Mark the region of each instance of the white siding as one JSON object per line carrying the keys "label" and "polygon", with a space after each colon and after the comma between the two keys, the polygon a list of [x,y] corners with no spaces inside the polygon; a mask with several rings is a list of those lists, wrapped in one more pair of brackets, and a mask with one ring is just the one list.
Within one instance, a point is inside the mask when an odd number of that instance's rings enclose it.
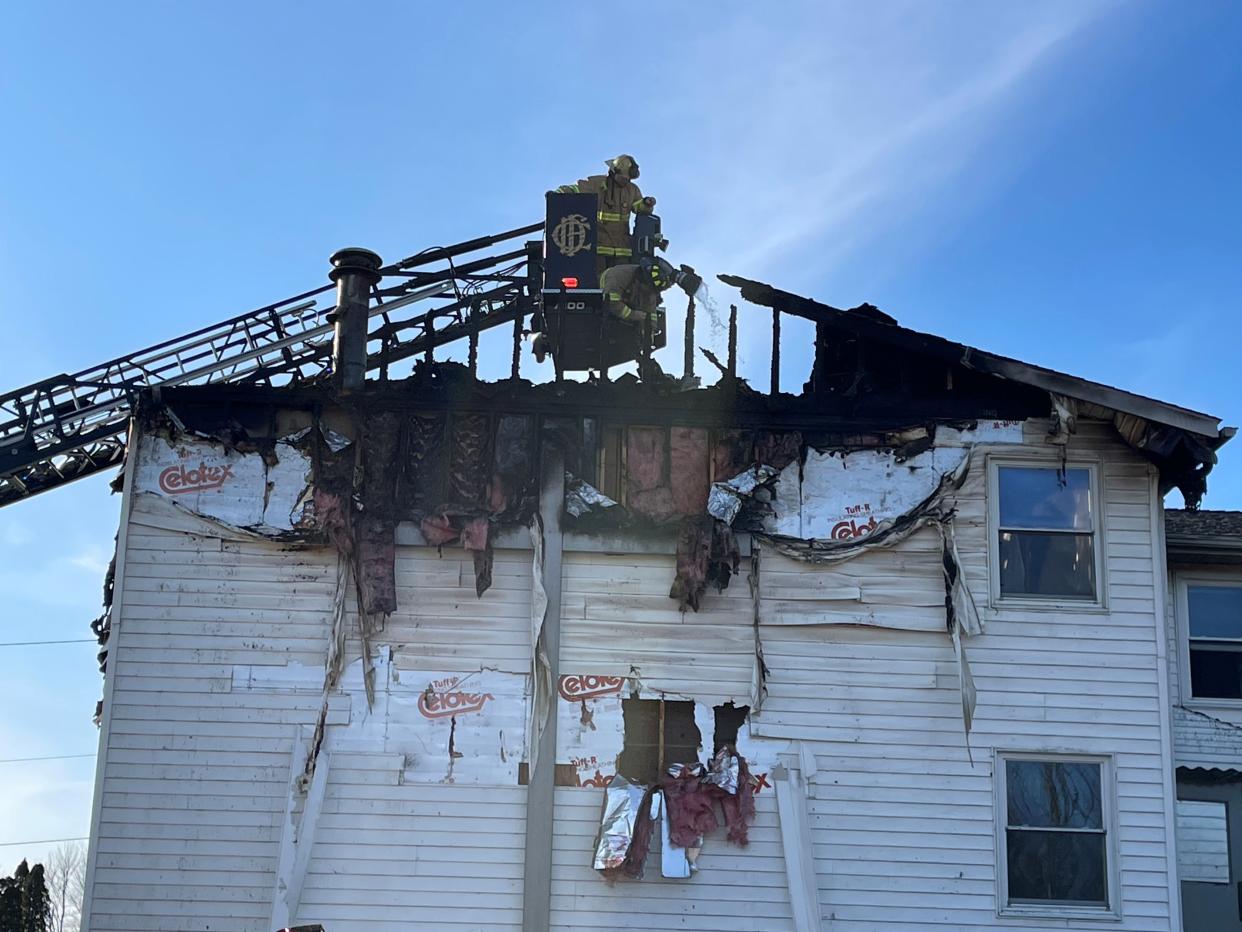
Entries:
{"label": "white siding", "polygon": [[[743,560],[743,571],[723,593],[706,596],[699,612],[680,612],[668,594],[676,565],[672,554],[600,554],[566,553],[562,601],[562,674],[585,673],[629,678],[646,698],[662,694],[696,700],[709,718],[699,721],[707,755],[711,752],[710,706],[734,700],[739,706],[748,703],[755,663],[754,608],[746,576],[749,560]],[[654,840],[643,881],[608,883],[592,868],[594,838],[599,827],[602,793],[591,787],[556,788],[551,928],[564,931],[590,928],[715,930],[752,928],[776,930],[792,928],[775,802],[770,789],[756,797],[758,814],[745,849],[726,843],[723,828],[707,838],[698,874],[687,880],[665,880],[660,876],[659,839]],[[613,774],[621,736],[619,701],[598,704],[585,740],[589,749],[608,737],[598,755],[604,774]],[[579,754],[575,730],[562,726],[557,760],[569,761]],[[561,722],[578,718],[572,711]]]}
{"label": "white siding", "polygon": [[[529,612],[532,570],[529,552],[500,550],[495,553],[492,588],[481,598],[475,595],[473,561],[459,548],[399,546],[397,556],[398,609],[373,641],[393,649],[389,702],[377,701],[375,729],[355,718],[355,727],[342,731],[333,754],[327,792],[296,921],[322,923],[332,932],[411,929],[511,929],[521,927],[522,865],[525,825],[525,791],[516,781],[526,710],[523,689],[529,665]],[[482,725],[475,729],[470,715],[428,723],[412,701],[398,703],[402,693],[410,700],[426,687],[430,674],[459,673],[465,689],[487,667],[519,682],[516,693],[494,695]],[[507,740],[493,728],[495,703],[512,704],[500,721],[510,726]],[[360,644],[350,636],[346,659],[359,656]],[[354,705],[365,706],[365,699],[355,691]]]}
{"label": "white siding", "polygon": [[1179,800],[1176,805],[1179,876],[1180,880],[1227,884],[1229,880],[1229,845],[1227,807],[1224,802]]}
{"label": "white siding", "polygon": [[320,922],[331,932],[378,932],[417,929],[517,929],[521,927],[523,852],[525,824],[525,788],[401,783],[398,768],[365,769],[374,759],[359,755],[344,763],[335,760],[297,921]]}
{"label": "white siding", "polygon": [[[966,643],[980,697],[968,754],[963,733],[954,654],[944,626],[943,587],[936,535],[922,532],[900,547],[821,570],[762,552],[760,577],[761,633],[769,673],[767,702],[752,722],[749,755],[793,754],[803,768],[821,914],[827,927],[845,932],[1014,927],[1029,929],[1100,928],[1095,922],[997,918],[993,749],[1114,755],[1122,920],[1110,926],[1129,932],[1171,930],[1166,785],[1163,766],[1149,469],[1102,429],[1085,423],[1070,452],[1100,458],[1108,609],[1089,611],[988,609],[986,475],[981,454],[959,497],[958,540],[968,582],[987,619],[987,633]],[[123,584],[115,615],[90,922],[91,929],[267,931],[295,738],[316,720],[337,568],[335,553],[250,540],[136,498],[120,560]],[[525,792],[511,776],[513,734],[489,738],[488,728],[524,720],[529,659],[530,553],[498,550],[492,590],[476,598],[471,564],[461,550],[415,547],[402,535],[397,560],[398,610],[373,643],[392,648],[392,663],[381,665],[378,711],[368,713],[353,666],[329,707],[336,743],[297,921],[323,921],[331,932],[402,928],[505,929],[520,927]],[[681,614],[668,596],[675,564],[671,554],[609,554],[565,553],[561,673],[628,678],[643,694],[695,699],[704,723],[718,702],[750,703],[755,667],[754,603],[744,568],[724,593],[707,593],[700,612]],[[749,848],[727,846],[721,831],[710,838],[694,879],[662,881],[655,857],[644,881],[608,885],[589,865],[602,793],[594,788],[557,787],[554,832],[552,923],[555,928],[791,929],[779,819],[770,789],[761,791]],[[444,731],[427,731],[414,702],[427,681],[488,675],[517,686],[487,696],[505,715],[475,722],[468,766],[456,771]],[[351,636],[345,659],[355,661],[361,648]]]}
{"label": "white siding", "polygon": [[773,930],[792,929],[776,804],[770,790],[756,796],[757,814],[746,849],[726,844],[723,829],[710,836],[699,860],[700,872],[687,880],[665,880],[660,875],[658,838],[654,840],[643,881],[608,884],[591,867],[594,837],[599,825],[601,792],[579,788],[556,789],[552,893],[552,929],[574,932],[584,929],[685,930]]}
{"label": "white siding", "polygon": [[[232,674],[236,664],[281,666],[292,662],[322,668],[336,568],[335,553],[291,550],[268,542],[202,536],[173,529],[202,523],[147,508],[143,495],[132,500],[123,567],[121,604],[115,607],[108,674],[113,680],[105,751],[89,927],[93,930],[269,930],[267,924],[294,737],[297,725],[313,723],[321,703],[317,692],[232,694]],[[349,696],[333,699],[332,723],[348,722]]]}
{"label": "white siding", "polygon": [[1219,769],[1226,770],[1242,770],[1242,727],[1223,716],[1237,717],[1221,710],[1202,711],[1176,706],[1173,711],[1175,760],[1178,767]]}
{"label": "white siding", "polygon": [[681,612],[669,595],[676,565],[672,555],[566,553],[563,562],[561,673],[588,673],[637,678],[646,692],[680,695],[716,705],[732,699],[742,705],[748,701],[755,664],[754,610],[746,579],[747,566],[721,595],[711,590],[699,612]]}
{"label": "white siding", "polygon": [[[791,562],[761,552],[761,632],[769,675],[769,698],[753,729],[760,735],[810,742],[820,771],[810,780],[810,807],[823,913],[833,929],[1067,928],[1065,920],[998,919],[994,814],[993,749],[1116,754],[1122,922],[1115,929],[1170,930],[1166,812],[1155,641],[1159,631],[1152,584],[1151,487],[1147,465],[1089,424],[1071,444],[1071,455],[1095,454],[1101,458],[1108,612],[986,610],[987,633],[965,642],[979,695],[968,755],[960,716],[956,667],[950,639],[942,633],[819,624],[801,627],[768,624],[769,605],[781,602]],[[845,574],[857,575],[860,590],[897,583],[919,592],[941,578],[939,565],[926,559],[930,544],[921,533],[891,553],[876,553],[836,569],[803,569],[812,589],[839,587]],[[957,540],[970,587],[980,608],[988,605],[986,472],[979,454],[958,499]],[[820,602],[821,623],[834,614],[845,621],[862,607],[858,601]],[[1070,928],[1094,928],[1092,921],[1070,921]],[[943,624],[943,607],[925,611]]]}
{"label": "white siding", "polygon": [[[140,495],[134,498],[123,561],[125,585],[114,619],[109,676],[113,678],[90,922],[96,930],[226,930],[270,932],[269,919],[295,733],[315,722],[319,706],[337,563],[335,552],[241,538]],[[416,764],[421,752],[447,758],[447,749],[408,748],[411,754],[380,752],[403,745],[399,726],[341,742],[335,753],[298,920],[323,922],[334,931],[409,928],[413,914],[441,929],[520,927],[525,793],[513,780],[501,786],[423,784]],[[401,607],[377,641],[394,646],[393,670],[417,681],[420,671],[477,671],[484,666],[526,673],[531,566],[528,553],[497,551],[492,591],[475,597],[472,564],[457,551],[401,547],[397,564]],[[346,736],[366,705],[360,691],[332,697],[328,722]],[[357,658],[359,645],[351,638],[345,659]],[[520,688],[518,718],[526,714]]]}
{"label": "white siding", "polygon": [[[395,666],[401,670],[473,672],[485,667],[508,673],[526,675],[530,670],[530,602],[533,564],[529,550],[496,550],[492,586],[481,598],[475,595],[475,578],[471,555],[459,547],[399,546],[397,558],[397,609],[375,642],[393,645]],[[357,645],[351,641],[350,656],[357,656]],[[356,622],[351,620],[350,631],[356,630]]]}

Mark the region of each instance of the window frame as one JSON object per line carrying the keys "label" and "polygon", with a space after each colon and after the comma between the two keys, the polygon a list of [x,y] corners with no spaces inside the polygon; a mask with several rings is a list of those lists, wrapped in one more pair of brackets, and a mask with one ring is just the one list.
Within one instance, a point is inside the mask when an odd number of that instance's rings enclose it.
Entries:
{"label": "window frame", "polygon": [[[993,762],[994,810],[994,827],[997,895],[996,912],[999,917],[1119,921],[1123,918],[1121,909],[1118,840],[1118,824],[1115,783],[1115,757],[1111,754],[1014,751],[995,749]],[[1010,904],[1008,900],[1008,872],[1007,839],[1008,819],[1006,765],[1010,760],[1050,763],[1087,763],[1100,765],[1101,806],[1105,856],[1107,860],[1105,874],[1107,906],[1059,905],[1055,903],[1028,903]]]}
{"label": "window frame", "polygon": [[1193,694],[1190,659],[1189,605],[1188,591],[1191,586],[1209,586],[1227,588],[1242,588],[1242,569],[1221,569],[1216,570],[1202,569],[1174,572],[1174,611],[1176,624],[1178,657],[1178,690],[1182,704],[1188,708],[1205,709],[1242,710],[1242,699],[1211,697],[1197,697]]}
{"label": "window frame", "polygon": [[1067,469],[1087,469],[1090,492],[1094,507],[1092,513],[1093,526],[1092,532],[1096,588],[1094,599],[1078,599],[1062,595],[1040,596],[1025,594],[1002,594],[1000,579],[1000,501],[999,470],[1004,467],[1044,469],[1054,471],[1061,469],[1061,460],[1050,461],[1046,454],[1021,455],[1013,453],[987,456],[987,519],[990,609],[997,610],[1017,608],[1028,611],[1102,613],[1108,610],[1106,567],[1105,509],[1102,494],[1102,464],[1098,458],[1076,457],[1068,459],[1064,464]]}

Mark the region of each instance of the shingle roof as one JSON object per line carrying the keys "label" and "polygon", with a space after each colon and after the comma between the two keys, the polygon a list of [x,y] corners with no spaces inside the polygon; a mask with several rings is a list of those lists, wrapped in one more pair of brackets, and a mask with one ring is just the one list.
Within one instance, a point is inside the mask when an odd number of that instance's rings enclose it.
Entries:
{"label": "shingle roof", "polygon": [[1181,537],[1196,537],[1204,540],[1219,537],[1233,537],[1242,538],[1242,511],[1165,509],[1166,535]]}

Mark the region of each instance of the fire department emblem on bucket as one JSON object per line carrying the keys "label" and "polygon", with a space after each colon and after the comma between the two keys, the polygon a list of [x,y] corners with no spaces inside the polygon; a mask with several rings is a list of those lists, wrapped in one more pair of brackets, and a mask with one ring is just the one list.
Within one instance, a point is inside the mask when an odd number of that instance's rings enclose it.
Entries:
{"label": "fire department emblem on bucket", "polygon": [[563,217],[555,227],[552,233],[553,242],[564,256],[571,257],[585,249],[588,244],[589,223],[582,214],[570,214]]}

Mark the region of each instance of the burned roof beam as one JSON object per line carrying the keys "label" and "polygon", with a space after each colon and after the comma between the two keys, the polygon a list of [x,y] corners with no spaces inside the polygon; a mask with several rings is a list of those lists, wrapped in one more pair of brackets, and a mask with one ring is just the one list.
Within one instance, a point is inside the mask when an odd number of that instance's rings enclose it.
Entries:
{"label": "burned roof beam", "polygon": [[739,289],[745,300],[856,335],[1005,379],[1075,398],[1190,432],[1211,439],[1223,438],[1218,419],[1203,413],[1165,403],[1126,391],[984,351],[942,338],[866,317],[775,288],[767,284],[731,275],[719,275],[721,281]]}

